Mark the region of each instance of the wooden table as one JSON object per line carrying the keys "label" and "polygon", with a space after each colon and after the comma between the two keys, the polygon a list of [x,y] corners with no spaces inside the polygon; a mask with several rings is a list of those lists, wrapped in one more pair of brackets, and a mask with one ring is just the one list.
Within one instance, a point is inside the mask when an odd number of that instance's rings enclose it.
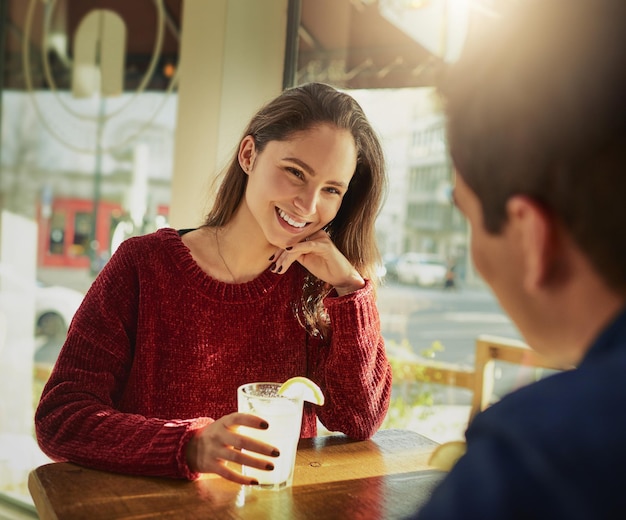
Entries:
{"label": "wooden table", "polygon": [[298,449],[293,488],[279,491],[263,490],[248,486],[241,486],[214,475],[208,475],[194,482],[171,479],[122,475],[88,469],[69,463],[55,463],[42,466],[32,471],[29,477],[29,489],[41,519],[79,519],[94,520],[164,518],[189,519],[386,519],[402,518],[413,512],[423,504],[444,474],[429,467],[427,461],[437,443],[414,432],[402,430],[382,430],[368,441],[353,441],[342,435],[333,435],[301,440]]}

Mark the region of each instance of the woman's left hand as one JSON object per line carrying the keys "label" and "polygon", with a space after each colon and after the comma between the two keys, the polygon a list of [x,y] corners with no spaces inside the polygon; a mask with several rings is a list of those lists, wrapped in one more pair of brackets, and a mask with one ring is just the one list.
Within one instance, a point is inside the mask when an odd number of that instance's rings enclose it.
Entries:
{"label": "woman's left hand", "polygon": [[273,259],[274,264],[272,270],[276,273],[284,273],[293,262],[297,261],[307,269],[311,274],[333,286],[340,296],[356,291],[365,285],[364,279],[341,252],[337,248],[326,231],[320,230],[288,249],[278,250]]}

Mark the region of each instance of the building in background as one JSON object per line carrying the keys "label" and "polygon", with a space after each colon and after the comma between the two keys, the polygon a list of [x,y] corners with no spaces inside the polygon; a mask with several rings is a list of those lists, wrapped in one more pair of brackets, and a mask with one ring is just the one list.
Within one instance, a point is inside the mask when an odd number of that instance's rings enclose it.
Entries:
{"label": "building in background", "polygon": [[472,279],[468,256],[468,231],[463,216],[452,203],[453,173],[447,149],[444,118],[439,108],[433,88],[410,88],[402,89],[360,90],[350,92],[361,104],[382,140],[389,174],[389,189],[386,202],[377,221],[378,242],[381,252],[386,259],[394,259],[405,253],[420,253],[435,254],[451,265],[455,266],[455,275],[462,280]]}
{"label": "building in background", "polygon": [[408,170],[406,190],[406,216],[404,223],[406,251],[437,254],[451,264],[457,266],[457,276],[464,280],[467,257],[467,226],[461,214],[452,202],[453,176],[452,168],[447,149],[445,130],[445,122],[441,114],[435,113],[414,119],[411,144],[409,151]]}

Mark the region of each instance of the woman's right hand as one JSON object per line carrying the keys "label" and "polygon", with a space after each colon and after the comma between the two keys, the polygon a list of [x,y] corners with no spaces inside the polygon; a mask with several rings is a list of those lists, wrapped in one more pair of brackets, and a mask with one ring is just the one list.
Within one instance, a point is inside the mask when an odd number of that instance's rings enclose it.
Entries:
{"label": "woman's right hand", "polygon": [[262,442],[238,433],[237,426],[246,426],[259,429],[267,429],[269,424],[261,418],[250,414],[236,412],[222,417],[197,431],[186,447],[186,457],[189,468],[194,472],[207,473],[214,473],[239,484],[258,484],[256,482],[227,466],[228,461],[260,469],[272,470],[274,465],[266,460],[257,458],[240,450],[245,450],[272,457],[278,457],[279,453],[276,448]]}

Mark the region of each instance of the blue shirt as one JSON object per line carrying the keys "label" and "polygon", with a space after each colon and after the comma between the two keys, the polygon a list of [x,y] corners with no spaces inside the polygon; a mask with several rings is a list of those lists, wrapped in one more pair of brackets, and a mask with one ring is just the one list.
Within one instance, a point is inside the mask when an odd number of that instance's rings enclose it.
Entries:
{"label": "blue shirt", "polygon": [[505,519],[568,519],[626,519],[626,308],[598,337],[577,369],[558,373],[511,393],[476,417],[466,432],[467,451],[434,492],[430,500],[414,517],[420,520]]}

